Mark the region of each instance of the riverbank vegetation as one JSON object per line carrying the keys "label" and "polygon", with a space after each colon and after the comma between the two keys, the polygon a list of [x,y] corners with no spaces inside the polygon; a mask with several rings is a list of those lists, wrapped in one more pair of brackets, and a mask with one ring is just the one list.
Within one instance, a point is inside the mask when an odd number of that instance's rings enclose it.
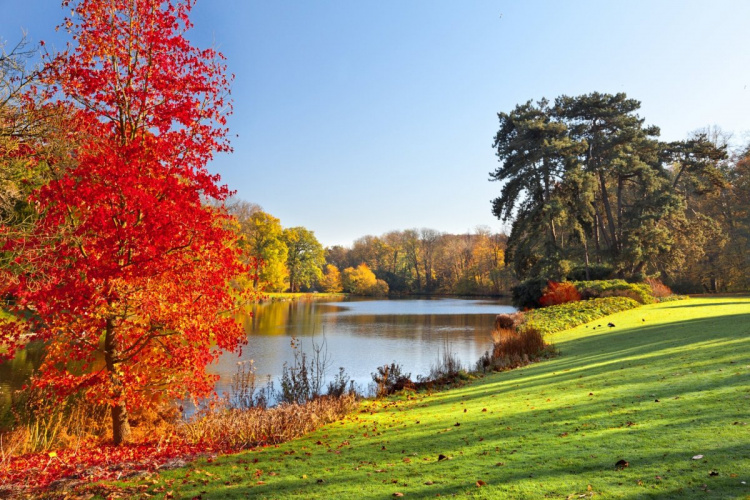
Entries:
{"label": "riverbank vegetation", "polygon": [[562,355],[521,369],[494,374],[446,392],[400,396],[381,401],[370,401],[341,421],[286,444],[231,456],[199,460],[183,468],[108,486],[98,491],[133,495],[170,493],[176,498],[208,497],[225,498],[272,495],[277,498],[375,498],[397,494],[420,497],[457,494],[480,498],[590,497],[595,495],[617,498],[648,496],[703,498],[707,495],[725,498],[745,497],[750,470],[747,442],[745,398],[750,390],[749,350],[750,298],[736,296],[651,304],[605,318],[618,326],[593,330],[593,322],[550,336]]}
{"label": "riverbank vegetation", "polygon": [[[660,142],[658,129],[637,115],[641,103],[622,94],[593,94],[524,103],[502,114],[493,147],[501,164],[490,176],[503,184],[492,212],[513,227],[509,236],[483,228],[461,236],[424,228],[397,230],[325,249],[307,227],[289,227],[254,204],[227,198],[230,192],[207,167],[214,154],[230,152],[226,122],[230,81],[222,54],[189,43],[191,0],[65,0],[74,13],[63,24],[76,42],[61,54],[43,54],[41,67],[30,69],[25,62],[36,55],[21,43],[0,58],[0,363],[25,355],[27,342],[43,351],[43,359],[25,391],[10,396],[14,428],[0,437],[0,483],[14,487],[49,486],[53,480],[114,478],[195,456],[272,445],[254,453],[206,460],[126,488],[127,495],[214,496],[269,492],[280,497],[339,496],[381,495],[385,483],[396,496],[471,493],[477,496],[582,495],[639,496],[645,491],[661,495],[746,494],[738,482],[750,474],[742,409],[748,390],[748,298],[738,297],[670,303],[671,291],[746,291],[750,285],[750,146],[733,146],[719,129],[702,130],[683,141]],[[285,368],[277,389],[255,387],[254,375],[239,379],[237,400],[212,398],[217,378],[206,369],[223,352],[241,350],[247,335],[232,314],[270,291],[270,300],[350,294],[373,296],[424,294],[497,295],[511,291],[518,308],[532,309],[499,321],[490,351],[476,365],[484,373],[500,371],[479,381],[445,349],[429,376],[415,381],[397,363],[372,369],[378,395],[397,395],[388,401],[366,401],[356,414],[357,398],[342,370],[326,388],[320,375],[326,360],[301,354]],[[184,417],[176,401],[207,401],[207,407]],[[300,440],[288,441],[345,416],[346,420]],[[426,396],[451,383],[456,390]]]}

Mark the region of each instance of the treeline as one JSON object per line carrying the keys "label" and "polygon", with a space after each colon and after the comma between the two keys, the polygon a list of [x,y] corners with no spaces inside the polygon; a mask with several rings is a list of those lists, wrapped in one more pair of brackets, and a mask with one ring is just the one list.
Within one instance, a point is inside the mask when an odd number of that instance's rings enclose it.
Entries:
{"label": "treeline", "polygon": [[430,294],[495,295],[508,291],[514,279],[503,263],[507,237],[484,228],[462,235],[448,234],[429,229],[393,231],[380,236],[365,236],[356,240],[350,248],[339,245],[324,249],[313,233],[303,227],[283,228],[280,220],[253,203],[240,200],[229,200],[224,206],[235,217],[244,257],[253,269],[253,276],[238,279],[242,286],[268,292],[301,291],[345,292],[361,295],[412,294]]}
{"label": "treeline", "polygon": [[507,113],[498,113],[500,125],[493,144],[501,164],[490,176],[503,184],[500,196],[493,201],[493,214],[505,221],[512,221],[506,259],[519,279],[535,278],[587,280],[615,277],[636,281],[655,276],[681,292],[749,290],[750,286],[750,145],[733,149],[729,147],[729,138],[718,129],[700,130],[684,141],[660,142],[658,127],[644,125],[645,120],[637,114],[641,103],[622,94],[613,95],[594,93],[576,97],[561,96],[554,101],[525,102]]}
{"label": "treeline", "polygon": [[507,237],[500,233],[492,233],[488,228],[477,228],[474,233],[460,234],[449,234],[430,229],[415,229],[389,232],[381,236],[364,236],[356,240],[350,248],[334,246],[326,250],[326,258],[329,265],[344,269],[364,264],[373,271],[376,277],[386,283],[391,293],[400,294],[447,294],[470,295],[495,295],[505,293],[512,286],[513,278],[504,264]]}

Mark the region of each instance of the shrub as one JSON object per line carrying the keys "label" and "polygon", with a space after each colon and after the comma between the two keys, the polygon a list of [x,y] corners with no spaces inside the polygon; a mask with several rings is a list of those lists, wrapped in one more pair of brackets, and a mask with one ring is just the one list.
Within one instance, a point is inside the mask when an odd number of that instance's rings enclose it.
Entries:
{"label": "shrub", "polygon": [[540,305],[544,307],[582,300],[581,299],[581,295],[573,284],[569,282],[564,282],[560,283],[552,281],[549,281],[547,287],[544,289],[543,294],[539,300]]}
{"label": "shrub", "polygon": [[669,296],[660,298],[658,302],[670,302],[674,301],[685,300],[691,298],[687,295],[679,295],[675,294]]}
{"label": "shrub", "polygon": [[616,297],[625,297],[633,299],[642,304],[650,304],[655,302],[650,286],[644,283],[629,283],[624,280],[617,279],[615,280],[591,281],[583,281],[573,282],[573,284],[581,294],[583,300],[587,300],[593,298]]}
{"label": "shrub", "polygon": [[590,321],[618,312],[638,307],[639,303],[631,298],[621,297],[608,297],[576,302],[572,302],[529,311],[525,314],[526,320],[518,329],[532,328],[537,330],[544,335],[571,328]]}
{"label": "shrub", "polygon": [[511,288],[513,305],[520,309],[536,308],[540,306],[539,301],[548,282],[546,278],[531,278],[533,279],[526,280]]}
{"label": "shrub", "polygon": [[447,340],[443,349],[438,352],[437,361],[431,367],[429,375],[424,381],[441,384],[445,384],[449,383],[457,378],[462,369],[461,363],[456,353],[451,350]]}
{"label": "shrub", "polygon": [[650,286],[652,293],[653,297],[660,299],[673,295],[673,291],[659,280],[651,278],[648,278],[644,281]]}
{"label": "shrub", "polygon": [[322,344],[314,343],[310,361],[308,361],[306,353],[299,350],[299,341],[293,336],[291,343],[294,359],[292,364],[284,363],[280,383],[279,403],[294,403],[301,404],[315,399],[321,396],[322,392],[325,373],[329,363],[325,339]]}
{"label": "shrub", "polygon": [[586,268],[583,266],[578,266],[572,269],[567,278],[571,281],[600,280],[607,280],[612,276],[614,269],[610,266],[601,264],[589,265],[588,279],[586,275]]}
{"label": "shrub", "polygon": [[542,335],[540,331],[533,327],[526,327],[520,330],[510,329],[502,329],[493,331],[493,340],[494,342],[492,356],[494,360],[501,359],[507,360],[510,364],[515,365],[522,363],[528,363],[529,360],[534,359],[545,349],[545,343]]}
{"label": "shrub", "polygon": [[346,395],[357,395],[357,392],[354,383],[346,373],[344,367],[339,367],[339,372],[334,376],[334,380],[328,383],[326,394],[327,396],[340,398]]}
{"label": "shrub", "polygon": [[500,328],[511,329],[516,327],[522,323],[524,312],[517,312],[510,314],[503,314],[497,315],[494,326],[495,330],[502,329]]}
{"label": "shrub", "polygon": [[414,389],[415,385],[410,378],[411,374],[404,374],[402,371],[402,366],[394,362],[389,365],[385,365],[377,368],[377,373],[372,373],[372,378],[376,385],[376,393],[377,397],[383,397],[405,389]]}

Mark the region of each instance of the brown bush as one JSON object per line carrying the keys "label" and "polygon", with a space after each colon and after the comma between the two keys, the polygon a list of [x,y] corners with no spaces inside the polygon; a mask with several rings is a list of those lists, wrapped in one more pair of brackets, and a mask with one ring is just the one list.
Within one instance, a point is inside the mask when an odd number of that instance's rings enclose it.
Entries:
{"label": "brown bush", "polygon": [[656,298],[662,298],[667,297],[673,295],[673,291],[666,285],[663,284],[660,280],[656,279],[649,278],[644,281],[650,286],[653,296]]}
{"label": "brown bush", "polygon": [[524,318],[524,313],[519,311],[511,314],[501,314],[496,316],[494,328],[495,330],[502,329],[512,329],[517,327],[523,322]]}
{"label": "brown bush", "polygon": [[493,332],[493,338],[494,342],[493,351],[493,358],[521,359],[525,356],[528,358],[536,358],[545,348],[545,344],[541,333],[533,327],[528,327],[521,330],[503,329],[497,330]]}

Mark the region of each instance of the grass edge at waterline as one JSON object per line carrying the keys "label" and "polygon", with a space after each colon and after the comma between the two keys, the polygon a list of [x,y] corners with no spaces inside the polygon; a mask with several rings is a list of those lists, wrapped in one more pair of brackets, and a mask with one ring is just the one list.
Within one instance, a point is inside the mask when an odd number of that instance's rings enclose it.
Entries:
{"label": "grass edge at waterline", "polygon": [[[485,377],[463,387],[439,393],[396,396],[387,400],[365,402],[359,411],[303,437],[272,448],[223,457],[124,485],[154,494],[161,488],[172,488],[174,498],[191,498],[197,495],[213,498],[271,497],[276,498],[385,498],[401,492],[406,498],[457,494],[480,498],[528,498],[602,495],[608,498],[629,498],[653,495],[673,498],[743,497],[749,494],[750,464],[750,423],[746,409],[750,395],[750,296],[737,296],[659,303],[621,312],[594,322],[614,326],[593,330],[590,323],[549,336],[563,355],[553,359]],[[628,463],[628,467],[615,468],[620,459]]]}

